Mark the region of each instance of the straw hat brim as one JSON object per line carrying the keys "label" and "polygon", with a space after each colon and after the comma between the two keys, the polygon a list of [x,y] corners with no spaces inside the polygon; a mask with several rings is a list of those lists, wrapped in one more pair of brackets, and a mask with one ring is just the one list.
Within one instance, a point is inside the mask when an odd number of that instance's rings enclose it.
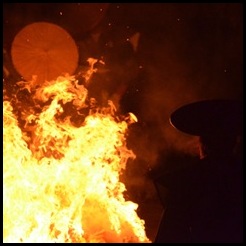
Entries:
{"label": "straw hat brim", "polygon": [[242,133],[243,119],[243,102],[236,100],[231,100],[218,99],[214,100],[205,100],[192,103],[183,106],[174,111],[171,115],[169,120],[172,126],[181,131],[188,134],[193,135],[199,136],[211,134],[237,134],[237,135]]}

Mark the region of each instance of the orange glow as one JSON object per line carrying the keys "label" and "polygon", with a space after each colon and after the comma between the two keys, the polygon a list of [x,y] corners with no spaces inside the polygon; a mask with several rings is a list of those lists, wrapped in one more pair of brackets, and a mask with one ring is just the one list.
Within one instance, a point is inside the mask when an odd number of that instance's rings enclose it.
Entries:
{"label": "orange glow", "polygon": [[[139,218],[136,211],[138,204],[125,200],[124,195],[126,187],[120,180],[120,176],[126,167],[126,163],[129,158],[135,158],[135,154],[127,148],[125,134],[130,123],[135,119],[134,115],[130,113],[131,120],[121,120],[112,114],[113,110],[99,111],[88,115],[81,126],[75,126],[70,122],[71,115],[62,119],[58,116],[64,112],[61,103],[71,102],[79,108],[86,108],[87,89],[79,85],[73,76],[66,75],[57,78],[57,80],[46,82],[38,88],[32,88],[30,82],[28,88],[34,93],[33,98],[37,104],[43,105],[41,112],[31,111],[24,115],[26,123],[24,127],[20,127],[16,116],[13,112],[13,106],[6,98],[3,104],[4,123],[3,128],[3,243],[30,242],[35,243],[62,242],[150,242],[146,235],[144,221]],[[28,136],[27,129],[32,129]],[[28,83],[23,86],[27,87]]]}

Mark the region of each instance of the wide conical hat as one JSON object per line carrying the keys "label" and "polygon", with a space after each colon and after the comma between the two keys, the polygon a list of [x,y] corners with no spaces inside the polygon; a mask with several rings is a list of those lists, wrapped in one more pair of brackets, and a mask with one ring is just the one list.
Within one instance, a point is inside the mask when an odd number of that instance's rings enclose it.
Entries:
{"label": "wide conical hat", "polygon": [[242,134],[243,116],[243,105],[241,101],[235,100],[215,99],[217,100],[204,100],[188,104],[181,107],[176,110],[171,114],[170,118],[170,122],[172,126],[183,132],[193,135],[199,136],[211,134],[216,134],[220,133],[227,134]]}
{"label": "wide conical hat", "polygon": [[42,83],[46,80],[50,81],[65,73],[72,75],[75,71],[78,65],[79,56],[78,49],[75,42],[71,36],[66,30],[55,24],[46,22],[36,22],[26,26],[18,32],[13,41],[11,49],[11,56],[13,64],[18,73],[27,81],[31,80],[33,75],[37,75],[37,83]]}

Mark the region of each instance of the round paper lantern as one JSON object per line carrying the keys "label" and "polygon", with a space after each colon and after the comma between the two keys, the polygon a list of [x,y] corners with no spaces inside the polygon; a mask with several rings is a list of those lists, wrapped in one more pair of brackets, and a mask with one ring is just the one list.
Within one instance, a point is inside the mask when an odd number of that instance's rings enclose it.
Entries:
{"label": "round paper lantern", "polygon": [[13,64],[18,73],[27,81],[31,80],[33,75],[37,75],[37,83],[43,83],[57,78],[57,77],[66,73],[72,75],[75,71],[78,65],[79,56],[78,49],[74,40],[68,32],[56,24],[45,22],[36,22],[26,26],[18,32],[13,41],[11,49],[11,55]]}

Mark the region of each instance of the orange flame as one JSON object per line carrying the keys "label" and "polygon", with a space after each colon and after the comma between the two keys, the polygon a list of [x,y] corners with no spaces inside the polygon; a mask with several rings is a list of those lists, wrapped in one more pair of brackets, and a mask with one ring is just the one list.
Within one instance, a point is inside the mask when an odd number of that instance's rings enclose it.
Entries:
{"label": "orange flame", "polygon": [[[97,111],[87,116],[81,126],[77,127],[71,124],[69,115],[62,120],[58,117],[63,111],[62,103],[73,102],[79,109],[87,107],[86,102],[87,92],[86,88],[78,84],[74,77],[66,75],[58,78],[54,81],[45,82],[43,86],[35,89],[34,100],[45,105],[39,113],[32,111],[25,116],[26,123],[23,130],[19,125],[17,117],[13,112],[13,107],[7,99],[3,103],[4,126],[3,130],[3,243],[24,242],[40,243],[55,242],[150,242],[146,235],[144,221],[139,218],[136,211],[138,204],[125,200],[124,195],[126,187],[120,180],[120,176],[124,169],[129,158],[135,158],[135,154],[126,147],[126,139],[125,134],[128,127],[129,121],[119,119],[108,113],[113,111]],[[32,126],[31,136],[26,134],[25,129]],[[132,120],[138,120],[130,114]]]}

